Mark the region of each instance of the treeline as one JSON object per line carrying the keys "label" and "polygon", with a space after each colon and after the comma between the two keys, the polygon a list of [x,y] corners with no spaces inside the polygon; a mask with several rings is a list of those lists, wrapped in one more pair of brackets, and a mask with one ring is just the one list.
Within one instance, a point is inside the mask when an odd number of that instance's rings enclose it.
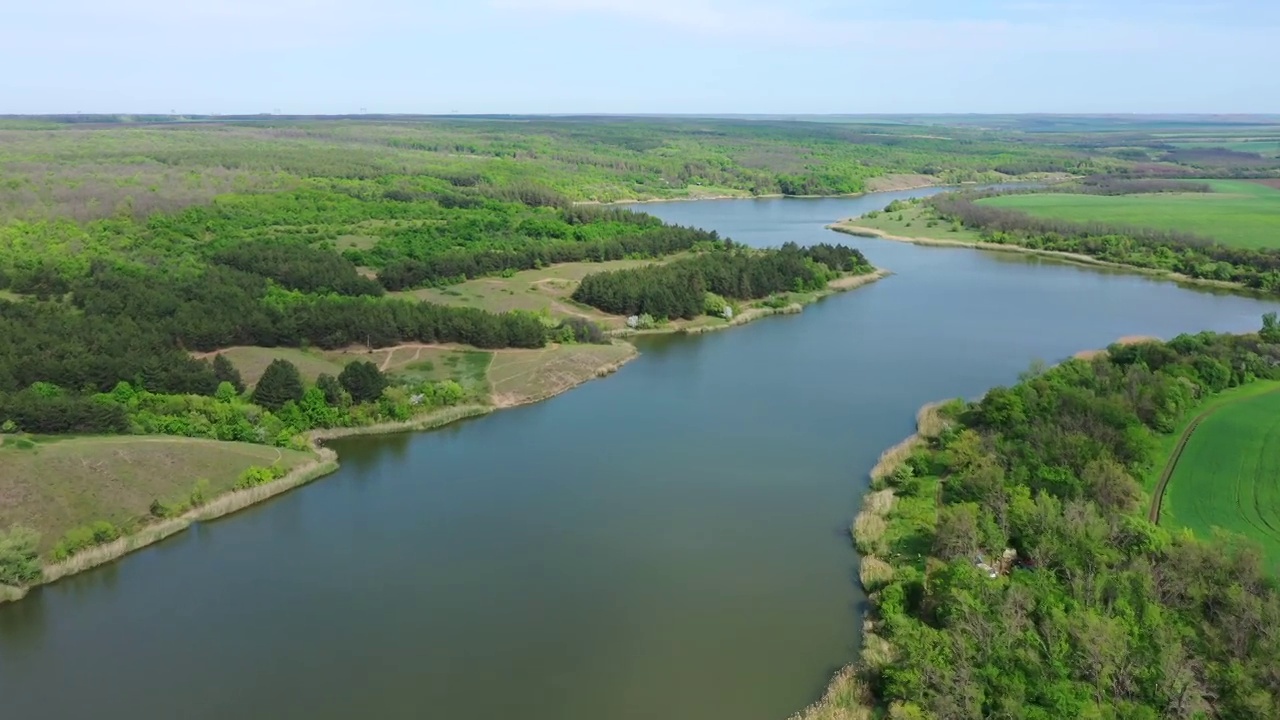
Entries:
{"label": "treeline", "polygon": [[741,300],[757,299],[779,292],[799,292],[821,289],[837,274],[845,272],[869,272],[871,267],[859,250],[845,246],[824,244],[803,248],[788,242],[779,249],[762,251],[734,250],[707,253],[661,265],[598,273],[586,276],[573,293],[573,299],[612,314],[629,315],[650,315],[656,318],[692,318],[703,314],[708,292],[724,297]]}
{"label": "treeline", "polygon": [[1030,248],[1082,254],[1109,262],[1178,273],[1192,278],[1232,282],[1272,293],[1280,292],[1280,249],[1230,247],[1191,233],[1139,227],[1119,226],[1096,222],[1085,223],[1038,217],[1026,213],[979,204],[974,201],[984,196],[953,193],[933,197],[924,201],[940,219],[980,231],[984,240]]}
{"label": "treeline", "polygon": [[[1110,175],[1096,175],[1081,179],[1078,185],[1061,186],[1061,190],[1081,194],[1111,195],[1146,194],[1153,193],[1212,193],[1212,187],[1207,183],[1152,178],[1142,179],[1134,179]],[[1059,186],[1051,186],[1038,192],[1059,191]]]}
{"label": "treeline", "polygon": [[330,250],[293,242],[256,241],[236,245],[214,253],[211,258],[213,262],[272,279],[286,288],[308,293],[333,294],[352,296],[377,296],[383,294],[383,287],[375,280],[361,276],[352,262]]}
{"label": "treeline", "polygon": [[960,717],[1271,718],[1280,704],[1280,635],[1272,631],[1280,617],[1280,596],[1256,546],[1231,538],[1196,539],[1158,527],[1145,519],[1145,497],[1137,478],[1166,459],[1155,452],[1154,434],[1169,432],[1202,401],[1227,387],[1280,376],[1280,333],[1271,317],[1267,336],[1183,335],[1169,342],[1114,347],[1094,360],[1072,360],[958,408],[947,427],[933,432],[884,483],[855,526],[875,609],[864,647],[860,679],[892,717]]}
{"label": "treeline", "polygon": [[401,258],[390,261],[378,274],[378,281],[388,290],[394,291],[434,284],[459,281],[509,271],[527,270],[557,263],[576,262],[601,262],[631,258],[656,258],[696,248],[725,247],[714,233],[692,228],[676,227],[663,227],[651,232],[600,240],[576,241],[553,240],[531,241],[521,248],[497,249],[451,250],[422,259]]}

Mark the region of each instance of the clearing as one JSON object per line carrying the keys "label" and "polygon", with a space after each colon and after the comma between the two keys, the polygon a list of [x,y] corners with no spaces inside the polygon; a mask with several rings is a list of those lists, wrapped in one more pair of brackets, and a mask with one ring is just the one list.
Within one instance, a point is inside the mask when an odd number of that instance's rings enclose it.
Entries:
{"label": "clearing", "polygon": [[552,396],[579,384],[614,371],[637,354],[636,348],[629,343],[619,341],[609,345],[558,345],[536,350],[505,350],[495,353],[488,374],[492,389],[492,401],[498,407],[509,407],[538,401]]}
{"label": "clearing", "polygon": [[224,354],[239,371],[246,385],[253,387],[274,359],[285,359],[297,366],[302,376],[313,382],[321,373],[337,377],[349,362],[360,360],[374,362],[383,371],[409,381],[454,379],[465,386],[477,379],[483,380],[485,368],[488,364],[490,353],[451,345],[406,344],[387,348],[371,349],[361,346],[332,350],[239,346],[208,353],[199,353],[196,357],[211,358],[217,354]]}
{"label": "clearing", "polygon": [[1164,500],[1168,520],[1175,525],[1192,529],[1199,537],[1208,538],[1216,527],[1246,536],[1262,545],[1272,569],[1280,568],[1280,392],[1275,392],[1280,383],[1271,382],[1255,389],[1248,385],[1231,400],[1221,402],[1198,416],[1199,422],[1190,435],[1170,474]]}
{"label": "clearing", "polygon": [[843,221],[836,225],[856,232],[859,227],[877,231],[886,235],[902,238],[916,238],[967,243],[983,241],[979,232],[963,228],[958,228],[949,223],[934,219],[932,210],[921,204],[909,204],[903,210],[891,213],[882,211],[875,213],[874,217],[864,216]]}
{"label": "clearing", "polygon": [[583,277],[598,272],[639,267],[669,262],[688,255],[678,254],[659,259],[623,260],[596,263],[592,262],[566,263],[543,268],[517,272],[510,277],[484,277],[445,287],[420,289],[389,294],[394,297],[409,297],[444,305],[473,307],[497,313],[520,310],[543,313],[560,318],[575,316],[589,319],[606,328],[620,328],[626,323],[624,318],[606,314],[594,308],[574,302],[569,297]]}
{"label": "clearing", "polygon": [[1149,227],[1187,232],[1215,239],[1227,245],[1244,248],[1280,247],[1280,190],[1258,182],[1209,180],[1213,193],[1161,193],[1109,196],[1054,193],[1000,196],[981,200],[981,204],[1021,211],[1040,216],[1081,222],[1094,221],[1126,226]]}
{"label": "clearing", "polygon": [[148,516],[153,500],[177,505],[189,497],[198,479],[209,480],[209,498],[229,490],[247,467],[279,464],[290,469],[313,459],[311,453],[282,450],[267,446],[165,436],[85,437],[23,437],[7,435],[0,446],[0,529],[19,524],[41,532],[40,552],[47,552],[67,530],[104,519],[122,528]]}

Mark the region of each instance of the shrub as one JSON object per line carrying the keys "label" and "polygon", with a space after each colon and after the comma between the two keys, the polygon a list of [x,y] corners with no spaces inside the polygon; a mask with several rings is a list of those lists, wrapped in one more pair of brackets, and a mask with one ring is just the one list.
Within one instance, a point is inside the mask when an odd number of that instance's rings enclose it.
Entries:
{"label": "shrub", "polygon": [[19,526],[13,526],[6,532],[0,533],[0,584],[16,586],[24,586],[40,580],[41,569],[37,553],[39,535],[33,530]]}
{"label": "shrub", "polygon": [[58,541],[53,550],[53,556],[55,560],[64,560],[87,548],[112,542],[120,537],[121,533],[119,529],[108,521],[98,521],[89,525],[77,527],[69,531]]}
{"label": "shrub", "polygon": [[281,466],[253,466],[244,471],[235,484],[235,489],[241,490],[263,485],[284,476],[287,471]]}

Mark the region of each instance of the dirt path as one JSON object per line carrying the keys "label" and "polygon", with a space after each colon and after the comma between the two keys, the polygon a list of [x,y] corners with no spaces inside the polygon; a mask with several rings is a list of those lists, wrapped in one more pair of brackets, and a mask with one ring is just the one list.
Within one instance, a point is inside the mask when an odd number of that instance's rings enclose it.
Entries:
{"label": "dirt path", "polygon": [[[1255,398],[1260,396],[1247,396],[1206,410],[1197,415],[1180,435],[1174,450],[1162,471],[1153,495],[1151,506],[1148,513],[1148,520],[1154,524],[1158,524],[1162,509],[1165,492],[1182,454],[1193,433],[1202,422],[1213,414],[1242,400]],[[1280,392],[1280,390],[1273,390],[1269,392]]]}

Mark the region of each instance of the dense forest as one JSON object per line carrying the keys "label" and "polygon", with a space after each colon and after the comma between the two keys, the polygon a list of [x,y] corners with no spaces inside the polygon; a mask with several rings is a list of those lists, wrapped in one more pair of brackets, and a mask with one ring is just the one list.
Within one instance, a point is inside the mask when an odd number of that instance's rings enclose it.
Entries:
{"label": "dense forest", "polygon": [[983,205],[976,202],[992,193],[963,192],[940,195],[923,200],[939,219],[979,231],[985,241],[1037,249],[1083,254],[1103,261],[1173,272],[1200,279],[1234,282],[1267,292],[1280,292],[1280,250],[1228,246],[1194,234],[1140,227],[1120,226],[1097,222],[1086,223],[1032,216],[1028,213]]}
{"label": "dense forest", "polygon": [[873,269],[860,251],[841,245],[821,244],[804,248],[788,242],[778,250],[756,251],[742,249],[708,253],[662,265],[597,273],[586,276],[573,294],[573,299],[610,313],[626,315],[648,315],[660,319],[693,318],[705,312],[707,293],[738,300],[763,298],[778,292],[800,292],[823,289],[831,279],[843,273],[868,273]]}
{"label": "dense forest", "polygon": [[1280,703],[1280,590],[1263,568],[1259,549],[1235,538],[1199,539],[1169,532],[1147,521],[1141,475],[1158,462],[1153,441],[1209,396],[1228,387],[1280,376],[1280,354],[1272,322],[1267,336],[1183,335],[1169,342],[1116,346],[1094,360],[1070,360],[1047,371],[1029,373],[1016,386],[994,389],[977,403],[954,402],[942,411],[950,419],[877,485],[853,531],[864,556],[862,578],[873,595],[875,610],[863,657],[864,681],[893,717],[963,717],[1270,718]]}

